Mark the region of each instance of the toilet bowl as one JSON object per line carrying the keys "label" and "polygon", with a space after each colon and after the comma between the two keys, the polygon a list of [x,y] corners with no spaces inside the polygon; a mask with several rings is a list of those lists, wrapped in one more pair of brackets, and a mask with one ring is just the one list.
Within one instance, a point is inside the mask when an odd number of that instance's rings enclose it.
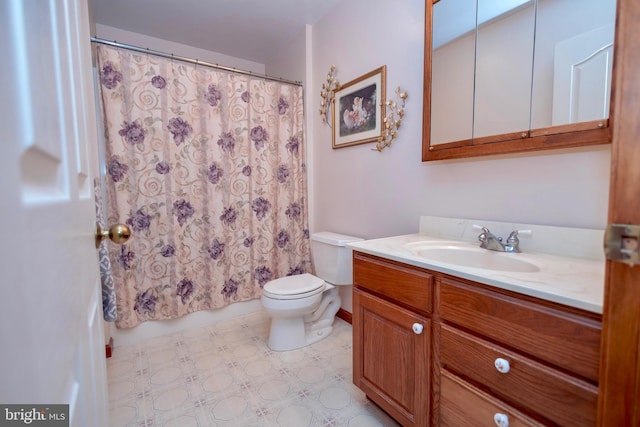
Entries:
{"label": "toilet bowl", "polygon": [[346,243],[363,240],[359,238],[330,232],[321,232],[311,235],[311,246],[312,256],[317,276],[308,273],[275,279],[264,285],[261,301],[263,307],[271,319],[268,346],[275,351],[287,351],[307,346],[327,337],[331,333],[335,316],[341,305],[341,299],[336,285],[348,285],[352,282],[351,250],[345,247]]}

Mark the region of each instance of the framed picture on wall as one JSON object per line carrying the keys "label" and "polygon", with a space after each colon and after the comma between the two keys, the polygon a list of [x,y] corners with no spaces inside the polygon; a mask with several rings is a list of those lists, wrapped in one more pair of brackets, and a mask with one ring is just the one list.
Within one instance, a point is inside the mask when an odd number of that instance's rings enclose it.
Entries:
{"label": "framed picture on wall", "polygon": [[332,113],[332,128],[333,132],[332,145],[334,149],[377,141],[383,130],[383,120],[385,116],[386,65],[385,65],[343,85],[334,93]]}

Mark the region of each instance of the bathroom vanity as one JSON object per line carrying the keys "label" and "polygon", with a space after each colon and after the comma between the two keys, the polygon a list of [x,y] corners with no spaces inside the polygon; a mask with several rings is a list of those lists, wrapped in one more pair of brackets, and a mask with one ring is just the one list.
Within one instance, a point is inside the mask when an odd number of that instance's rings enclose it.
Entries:
{"label": "bathroom vanity", "polygon": [[[353,250],[354,296],[353,305],[354,383],[372,400],[404,426],[554,425],[565,426],[587,426],[596,424],[604,262],[594,258],[527,252],[516,254],[497,253],[483,249],[476,255],[477,244],[469,241],[471,221],[457,220],[458,240],[433,236],[425,233],[366,241],[350,245]],[[464,266],[464,260],[482,260],[486,252],[489,260],[511,257],[514,263],[499,261],[484,268]],[[475,254],[437,261],[426,256],[461,251]],[[564,232],[543,227],[535,230],[542,238]],[[597,234],[588,234],[577,237],[596,242]]]}

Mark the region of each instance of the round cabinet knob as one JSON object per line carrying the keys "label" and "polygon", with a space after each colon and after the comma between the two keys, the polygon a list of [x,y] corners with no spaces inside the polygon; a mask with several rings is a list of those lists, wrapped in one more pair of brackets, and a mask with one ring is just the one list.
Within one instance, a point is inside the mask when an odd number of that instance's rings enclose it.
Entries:
{"label": "round cabinet knob", "polygon": [[497,358],[494,363],[496,369],[501,373],[505,374],[509,372],[510,370],[510,364],[508,360],[501,358]]}
{"label": "round cabinet knob", "polygon": [[131,235],[131,229],[126,225],[122,224],[118,224],[114,225],[107,230],[102,229],[99,224],[96,224],[95,240],[96,248],[98,248],[102,240],[109,239],[118,244],[122,244],[126,242]]}
{"label": "round cabinet knob", "polygon": [[507,415],[505,414],[497,413],[495,414],[494,415],[494,421],[497,427],[508,427],[509,425],[509,420]]}
{"label": "round cabinet knob", "polygon": [[423,331],[423,325],[418,323],[414,323],[412,326],[412,328],[415,334],[421,334]]}

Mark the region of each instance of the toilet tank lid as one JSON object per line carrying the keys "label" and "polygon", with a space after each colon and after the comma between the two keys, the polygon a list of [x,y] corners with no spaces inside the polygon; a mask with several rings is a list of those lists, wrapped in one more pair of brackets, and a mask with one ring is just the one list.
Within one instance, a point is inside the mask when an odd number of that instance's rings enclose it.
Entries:
{"label": "toilet tank lid", "polygon": [[364,240],[364,239],[352,236],[341,234],[325,231],[321,232],[318,232],[311,235],[312,240],[336,246],[344,246],[348,243],[360,241]]}

